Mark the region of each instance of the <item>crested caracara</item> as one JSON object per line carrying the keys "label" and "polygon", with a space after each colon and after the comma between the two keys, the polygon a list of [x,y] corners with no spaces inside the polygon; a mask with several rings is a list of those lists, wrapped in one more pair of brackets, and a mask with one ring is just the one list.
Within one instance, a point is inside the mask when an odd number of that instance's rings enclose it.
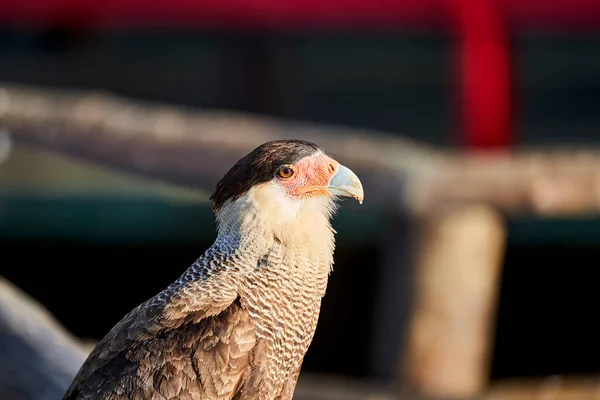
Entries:
{"label": "crested caracara", "polygon": [[312,340],[333,262],[334,232],[329,222],[338,196],[354,197],[362,202],[363,190],[360,181],[353,172],[328,156],[316,144],[298,140],[282,140],[265,143],[237,162],[220,181],[211,197],[218,224],[218,236],[213,245],[178,279],[164,290],[131,311],[98,343],[75,377],[63,400],[105,399],[109,400],[232,399],[291,399],[304,356]]}

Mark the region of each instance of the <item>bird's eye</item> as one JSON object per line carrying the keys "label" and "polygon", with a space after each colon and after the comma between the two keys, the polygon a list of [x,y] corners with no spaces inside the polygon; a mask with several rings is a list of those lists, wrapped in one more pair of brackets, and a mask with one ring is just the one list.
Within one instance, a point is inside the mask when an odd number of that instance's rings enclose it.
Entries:
{"label": "bird's eye", "polygon": [[291,167],[287,166],[284,166],[279,169],[278,174],[279,177],[284,179],[288,179],[292,177],[294,175],[294,171]]}

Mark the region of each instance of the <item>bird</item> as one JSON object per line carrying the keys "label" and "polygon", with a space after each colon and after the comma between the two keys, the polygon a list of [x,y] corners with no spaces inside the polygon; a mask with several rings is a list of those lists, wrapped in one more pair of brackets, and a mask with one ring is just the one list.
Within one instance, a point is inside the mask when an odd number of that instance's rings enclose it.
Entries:
{"label": "bird", "polygon": [[302,140],[290,139],[266,142],[239,160],[220,180],[210,198],[216,218],[217,236],[213,244],[176,280],[155,296],[137,306],[117,323],[95,347],[81,367],[64,395],[63,400],[154,400],[188,399],[217,400],[292,400],[303,360],[315,333],[322,301],[333,264],[335,232],[330,223],[342,197],[355,198],[362,204],[364,194],[362,184],[354,172],[328,155],[316,144]]}

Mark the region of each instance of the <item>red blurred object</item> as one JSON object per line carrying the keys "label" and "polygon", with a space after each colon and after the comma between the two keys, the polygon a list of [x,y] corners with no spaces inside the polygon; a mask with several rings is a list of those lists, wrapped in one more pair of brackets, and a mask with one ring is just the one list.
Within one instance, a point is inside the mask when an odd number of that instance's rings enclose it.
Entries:
{"label": "red blurred object", "polygon": [[511,143],[511,102],[510,93],[511,83],[509,67],[510,52],[504,15],[495,8],[497,2],[490,0],[447,0],[453,30],[459,49],[459,78],[461,90],[461,110],[463,114],[461,130],[464,136],[464,142],[468,147],[483,149],[508,147]]}
{"label": "red blurred object", "polygon": [[205,27],[243,29],[277,29],[300,28],[371,26],[378,27],[382,24],[394,25],[412,23],[423,24],[439,11],[436,0],[399,1],[393,0],[358,1],[352,0],[155,0],[0,0],[0,22],[14,24],[43,24],[69,26],[75,24],[80,25],[81,19],[89,22],[90,27],[137,27],[141,26],[164,27],[201,26]]}
{"label": "red blurred object", "polygon": [[[0,23],[7,25],[81,25],[82,20],[88,21],[90,27],[123,27],[148,26],[161,27],[206,26],[236,28],[321,28],[344,27],[379,28],[383,25],[392,26],[444,24],[446,17],[446,3],[442,0],[199,0],[0,0]],[[506,18],[509,24],[574,28],[597,27],[600,22],[600,0],[485,0],[491,2]]]}
{"label": "red blurred object", "polygon": [[79,29],[152,27],[199,27],[237,29],[294,29],[347,28],[374,29],[414,26],[450,26],[459,48],[460,60],[459,84],[461,91],[462,128],[465,146],[476,148],[502,148],[511,145],[510,52],[508,41],[508,27],[530,27],[560,29],[575,29],[598,28],[600,24],[600,0],[594,0],[173,0],[0,0],[0,24],[15,26],[27,26],[55,28],[64,27]]}

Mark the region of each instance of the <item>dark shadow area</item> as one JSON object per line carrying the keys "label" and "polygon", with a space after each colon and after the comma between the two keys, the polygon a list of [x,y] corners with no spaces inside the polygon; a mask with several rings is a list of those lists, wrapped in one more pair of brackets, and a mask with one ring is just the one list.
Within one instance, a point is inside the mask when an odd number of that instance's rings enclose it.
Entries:
{"label": "dark shadow area", "polygon": [[[122,317],[134,307],[157,293],[178,277],[211,243],[206,242],[186,245],[85,245],[77,242],[51,241],[5,241],[0,241],[0,252],[3,256],[2,274],[8,279],[42,303],[72,332],[79,337],[99,339]],[[322,308],[319,326],[311,348],[306,357],[304,364],[306,370],[341,373],[360,376],[368,374],[368,351],[371,311],[373,304],[377,262],[377,251],[372,248],[337,248],[336,253],[336,264]],[[372,271],[368,274],[364,273],[365,265]]]}
{"label": "dark shadow area", "polygon": [[600,245],[526,245],[509,245],[506,259],[499,308],[492,375],[493,379],[509,377],[524,377],[560,374],[583,374],[600,372],[600,341],[600,325],[597,320],[596,308],[600,301],[598,261],[600,257]]}

